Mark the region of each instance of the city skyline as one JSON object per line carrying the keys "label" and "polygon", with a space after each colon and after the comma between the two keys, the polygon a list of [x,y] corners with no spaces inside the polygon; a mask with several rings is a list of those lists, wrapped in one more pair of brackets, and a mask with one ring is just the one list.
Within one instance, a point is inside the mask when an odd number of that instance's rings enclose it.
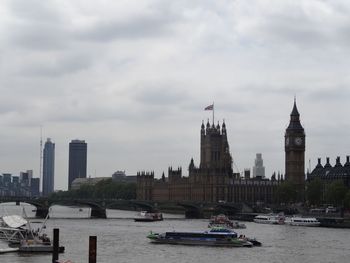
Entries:
{"label": "city skyline", "polygon": [[344,164],[350,148],[348,115],[350,110],[347,105],[350,98],[350,81],[348,74],[350,47],[346,29],[350,27],[348,16],[350,4],[345,1],[324,2],[318,1],[279,1],[265,3],[261,1],[220,1],[216,3],[179,1],[138,1],[134,3],[107,1],[103,3],[71,1],[1,1],[0,6],[1,58],[0,99],[0,172],[15,174],[30,169],[35,177],[39,177],[40,151],[40,127],[43,126],[43,136],[52,138],[56,145],[55,189],[68,189],[68,143],[75,138],[85,139],[89,146],[87,176],[97,177],[110,176],[117,170],[125,170],[129,176],[143,170],[153,171],[158,178],[170,166],[181,166],[186,176],[190,158],[199,163],[200,124],[212,118],[211,112],[203,111],[206,106],[215,103],[215,122],[225,120],[232,157],[240,172],[252,167],[256,153],[263,153],[265,174],[268,179],[274,171],[284,173],[284,133],[287,126],[295,94],[301,119],[307,138],[305,157],[305,173],[311,160],[311,170],[316,166],[318,157],[322,157],[322,164],[328,156],[333,166],[338,155]]}

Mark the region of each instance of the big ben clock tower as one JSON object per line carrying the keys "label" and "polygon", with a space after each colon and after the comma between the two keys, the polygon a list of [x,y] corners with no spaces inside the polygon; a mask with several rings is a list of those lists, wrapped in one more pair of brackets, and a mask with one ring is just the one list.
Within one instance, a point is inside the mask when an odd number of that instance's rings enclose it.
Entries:
{"label": "big ben clock tower", "polygon": [[285,179],[290,182],[294,183],[297,187],[298,192],[303,192],[305,183],[305,136],[304,129],[300,122],[300,115],[297,109],[295,98],[294,101],[294,105],[292,111],[290,115],[290,121],[289,125],[286,130],[285,135]]}

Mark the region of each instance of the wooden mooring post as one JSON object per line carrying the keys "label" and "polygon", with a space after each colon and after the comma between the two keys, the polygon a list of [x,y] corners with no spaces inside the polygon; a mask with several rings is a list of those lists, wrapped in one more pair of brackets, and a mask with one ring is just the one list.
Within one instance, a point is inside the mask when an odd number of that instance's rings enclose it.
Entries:
{"label": "wooden mooring post", "polygon": [[53,228],[53,248],[52,259],[52,263],[57,263],[59,258],[59,229],[55,228],[54,230]]}
{"label": "wooden mooring post", "polygon": [[97,237],[95,236],[90,236],[89,239],[89,263],[96,263],[97,261],[96,262],[97,254]]}

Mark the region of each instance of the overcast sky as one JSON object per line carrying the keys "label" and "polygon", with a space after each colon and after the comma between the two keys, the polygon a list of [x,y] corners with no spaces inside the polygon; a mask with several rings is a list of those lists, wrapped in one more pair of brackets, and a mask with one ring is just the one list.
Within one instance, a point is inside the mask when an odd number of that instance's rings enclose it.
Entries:
{"label": "overcast sky", "polygon": [[343,164],[346,155],[350,155],[349,124],[350,76],[350,2],[337,0],[322,1],[308,0],[263,1],[255,0],[192,0],[117,0],[92,1],[84,0],[1,0],[0,8],[0,172],[18,173],[33,168],[35,177],[39,177],[40,129],[42,125],[44,141],[49,136],[56,144],[55,189],[68,189],[68,146],[71,139],[83,139],[88,143],[88,176],[110,176],[115,170],[124,170],[130,175],[142,170],[154,171],[157,177],[170,166],[182,166],[185,176],[191,157],[199,164],[200,130],[201,123],[212,117],[210,112],[203,108],[215,102],[215,122],[225,119],[231,153],[240,172],[253,166],[256,153],[262,152],[268,178],[274,170],[284,172],[284,133],[289,121],[295,94],[306,136],[306,169],[310,158],[312,169],[320,157],[330,156],[333,165],[339,155]]}

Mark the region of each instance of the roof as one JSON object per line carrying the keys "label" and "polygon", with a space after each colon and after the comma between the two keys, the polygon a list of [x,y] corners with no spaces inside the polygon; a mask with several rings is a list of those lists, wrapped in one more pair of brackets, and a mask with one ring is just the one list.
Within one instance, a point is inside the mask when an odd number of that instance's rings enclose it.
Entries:
{"label": "roof", "polygon": [[9,216],[3,216],[2,219],[4,223],[8,226],[13,228],[17,228],[27,224],[29,222],[22,217],[17,215],[11,215]]}
{"label": "roof", "polygon": [[301,124],[300,121],[300,115],[297,108],[296,103],[296,101],[294,101],[294,103],[292,111],[290,115],[291,117],[289,125],[287,128],[287,131],[293,130],[296,131],[304,131],[304,129]]}

